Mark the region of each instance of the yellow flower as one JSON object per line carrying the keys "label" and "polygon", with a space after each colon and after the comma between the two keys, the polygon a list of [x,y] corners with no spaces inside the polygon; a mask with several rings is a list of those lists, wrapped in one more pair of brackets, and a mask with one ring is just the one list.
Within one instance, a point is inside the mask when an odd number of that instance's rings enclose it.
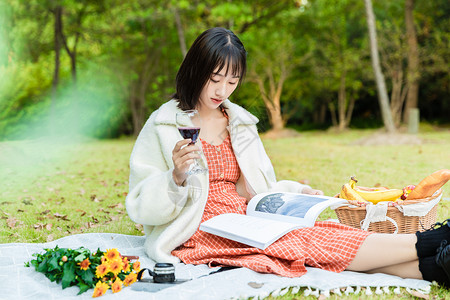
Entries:
{"label": "yellow flower", "polygon": [[108,259],[106,260],[112,261],[120,259],[120,254],[117,249],[108,249],[104,256]]}
{"label": "yellow flower", "polygon": [[136,283],[137,278],[137,274],[133,272],[126,276],[126,277],[123,282],[124,285],[127,286],[128,286],[134,283],[135,281]]}
{"label": "yellow flower", "polygon": [[128,257],[124,257],[123,260],[123,271],[126,273],[130,272],[131,267],[127,258]]}
{"label": "yellow flower", "polygon": [[117,260],[113,261],[112,261],[109,266],[111,272],[115,274],[115,275],[119,274],[122,270],[122,262]]}
{"label": "yellow flower", "polygon": [[80,269],[82,270],[86,270],[88,269],[90,264],[91,264],[88,258],[87,258],[80,263],[77,264],[80,265]]}
{"label": "yellow flower", "polygon": [[110,267],[108,263],[105,262],[98,266],[97,266],[96,270],[96,274],[97,278],[100,278],[104,276],[110,271]]}
{"label": "yellow flower", "polygon": [[112,285],[111,288],[114,294],[115,293],[120,292],[122,290],[122,286],[123,282],[118,278],[117,278]]}
{"label": "yellow flower", "polygon": [[141,271],[140,270],[140,263],[141,262],[137,261],[133,263],[133,268],[132,266],[133,270],[135,270],[137,272]]}
{"label": "yellow flower", "polygon": [[109,288],[109,285],[106,283],[102,282],[99,280],[96,285],[93,293],[92,297],[98,297],[104,295]]}

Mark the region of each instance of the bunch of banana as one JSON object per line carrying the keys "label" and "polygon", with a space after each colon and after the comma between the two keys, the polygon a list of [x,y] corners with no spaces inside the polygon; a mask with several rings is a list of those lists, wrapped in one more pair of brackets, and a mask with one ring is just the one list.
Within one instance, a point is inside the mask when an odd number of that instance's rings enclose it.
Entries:
{"label": "bunch of banana", "polygon": [[342,186],[340,193],[340,198],[355,201],[360,204],[369,202],[363,198],[363,197],[358,194],[354,188],[355,188],[357,180],[352,176],[350,181]]}
{"label": "bunch of banana", "polygon": [[404,191],[401,189],[390,189],[382,187],[378,188],[368,188],[364,187],[356,186],[357,180],[353,175],[349,182],[343,185],[340,193],[340,197],[349,200],[355,200],[362,203],[366,202],[370,202],[374,204],[384,201],[395,201],[402,196]]}

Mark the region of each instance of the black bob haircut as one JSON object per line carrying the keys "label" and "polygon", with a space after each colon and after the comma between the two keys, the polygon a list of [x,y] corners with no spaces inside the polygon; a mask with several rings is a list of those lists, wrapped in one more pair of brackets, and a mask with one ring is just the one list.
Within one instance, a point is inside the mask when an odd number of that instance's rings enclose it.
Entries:
{"label": "black bob haircut", "polygon": [[216,27],[207,30],[198,36],[187,53],[178,71],[176,78],[176,92],[172,97],[178,101],[178,107],[182,110],[194,109],[198,103],[201,92],[203,88],[211,77],[213,72],[218,68],[218,72],[225,68],[226,76],[230,70],[232,75],[239,76],[239,83],[241,82],[246,72],[246,57],[247,53],[240,39],[230,30],[220,27]]}

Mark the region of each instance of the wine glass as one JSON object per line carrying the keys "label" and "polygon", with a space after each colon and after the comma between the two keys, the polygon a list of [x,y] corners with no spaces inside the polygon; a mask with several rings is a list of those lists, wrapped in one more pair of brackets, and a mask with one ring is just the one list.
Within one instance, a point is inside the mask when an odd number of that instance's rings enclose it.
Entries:
{"label": "wine glass", "polygon": [[[199,136],[201,125],[201,119],[199,114],[197,110],[188,110],[176,113],[176,123],[179,131],[182,137],[186,139],[190,138],[192,140],[188,145],[192,145],[196,143]],[[195,159],[194,162],[186,173],[190,175],[195,174],[204,173],[208,171],[206,168],[201,167],[198,163],[197,159]]]}

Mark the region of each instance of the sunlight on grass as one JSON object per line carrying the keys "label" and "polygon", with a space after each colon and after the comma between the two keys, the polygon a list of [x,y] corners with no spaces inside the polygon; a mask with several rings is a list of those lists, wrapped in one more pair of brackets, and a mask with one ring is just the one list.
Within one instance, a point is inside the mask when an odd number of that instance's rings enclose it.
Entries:
{"label": "sunlight on grass", "polygon": [[[59,143],[42,140],[35,140],[4,142],[0,143],[0,157],[2,190],[0,192],[0,211],[2,219],[1,225],[0,242],[41,242],[52,239],[75,233],[101,231],[142,234],[129,219],[125,211],[124,202],[128,191],[129,157],[135,140],[129,139],[100,141],[88,139],[74,143],[68,141]],[[323,132],[304,132],[300,137],[279,139],[263,139],[267,152],[273,162],[278,179],[307,180],[312,187],[322,189],[326,195],[336,195],[352,174],[356,175],[361,185],[370,186],[378,184],[394,188],[401,188],[410,184],[417,184],[422,178],[436,170],[449,167],[450,153],[450,131],[425,133],[422,137],[433,142],[420,145],[386,146],[356,146],[351,143],[372,131],[350,131],[342,134],[331,134]],[[450,201],[441,201],[438,211],[438,219],[448,218]],[[319,219],[336,218],[334,211],[326,210]],[[450,183],[444,186],[444,199],[450,198]]]}
{"label": "sunlight on grass", "polygon": [[[68,140],[56,142],[43,139],[5,142],[0,142],[0,180],[2,188],[0,192],[0,243],[23,242],[45,242],[73,234],[89,232],[110,232],[143,236],[142,227],[133,223],[125,212],[125,198],[128,191],[129,158],[135,139],[125,139],[100,141],[91,139],[78,140],[72,143]],[[420,136],[431,142],[420,145],[388,146],[354,146],[353,142],[374,131],[354,131],[337,134],[323,132],[303,132],[300,137],[279,139],[263,139],[267,152],[273,162],[278,179],[308,180],[311,186],[322,190],[328,195],[335,195],[351,175],[357,175],[361,185],[370,186],[378,184],[399,189],[410,184],[416,184],[424,177],[436,170],[450,167],[450,131],[428,132]],[[439,204],[438,221],[449,217],[450,201],[446,200]],[[333,210],[326,210],[319,219],[337,218]],[[448,291],[433,286],[433,295],[448,296]],[[301,294],[269,298],[274,299],[298,299]],[[450,199],[450,183],[444,186],[444,198]],[[372,299],[368,296],[351,295],[344,299]],[[391,294],[384,299],[405,298],[404,294],[395,297]],[[331,299],[338,299],[332,295]]]}
{"label": "sunlight on grass", "polygon": [[[0,178],[7,188],[0,192],[0,206],[2,217],[6,222],[2,222],[2,230],[0,234],[0,242],[41,242],[54,239],[71,234],[85,232],[117,232],[131,234],[140,234],[125,212],[124,200],[128,189],[128,177],[129,173],[128,160],[134,140],[118,140],[114,141],[86,141],[81,144],[69,144],[57,149],[65,151],[65,159],[61,160],[53,153],[48,154],[48,160],[45,156],[35,162],[34,172],[20,172],[20,168],[11,169],[5,173],[3,168]],[[0,149],[20,149],[22,142],[0,143]],[[24,166],[32,162],[27,160],[22,162]]]}

